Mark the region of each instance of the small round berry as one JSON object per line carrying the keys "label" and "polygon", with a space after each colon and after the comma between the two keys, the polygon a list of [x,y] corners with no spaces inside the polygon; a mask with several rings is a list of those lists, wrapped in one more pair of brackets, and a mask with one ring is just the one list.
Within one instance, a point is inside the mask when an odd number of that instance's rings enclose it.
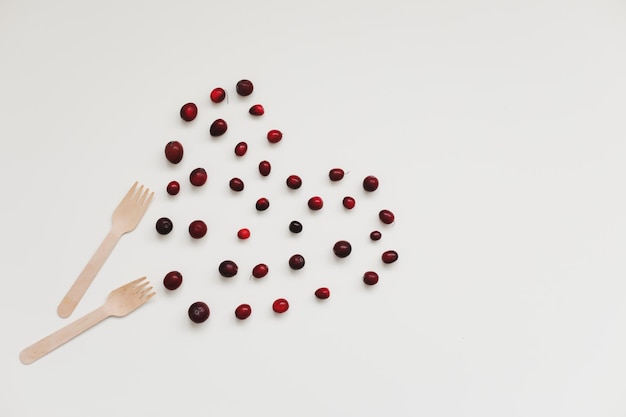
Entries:
{"label": "small round berry", "polygon": [[252,115],[256,116],[260,116],[264,114],[264,107],[260,104],[256,104],[251,107],[250,106],[249,113]]}
{"label": "small round berry", "polygon": [[176,181],[172,181],[170,182],[169,182],[166,189],[168,194],[173,196],[178,194],[180,190],[180,184]]}
{"label": "small round berry", "polygon": [[328,299],[330,296],[330,291],[329,289],[325,287],[320,287],[322,288],[318,288],[315,292],[315,296],[319,299]]}
{"label": "small round berry", "polygon": [[303,268],[305,264],[305,260],[303,256],[299,254],[295,254],[290,257],[289,261],[289,265],[291,269],[295,270],[299,270]]}
{"label": "small round berry", "polygon": [[221,87],[217,87],[212,90],[210,94],[210,98],[212,102],[216,103],[220,103],[221,102],[225,99],[226,95],[226,91],[222,88]]}
{"label": "small round berry", "polygon": [[355,200],[353,197],[347,196],[345,197],[344,197],[342,202],[343,206],[347,209],[353,209],[355,206]]}
{"label": "small round berry", "polygon": [[283,298],[279,298],[274,301],[272,307],[273,311],[280,314],[286,312],[289,308],[289,304],[287,300]]}
{"label": "small round berry", "polygon": [[246,142],[242,141],[243,142],[239,142],[235,147],[234,151],[235,155],[240,157],[245,155],[248,149],[248,146]]}
{"label": "small round berry", "polygon": [[232,178],[229,183],[231,190],[238,192],[242,191],[244,188],[244,183],[241,179],[237,178]]}
{"label": "small round berry", "polygon": [[230,260],[226,260],[222,262],[221,262],[218,268],[219,273],[224,277],[230,278],[236,275],[238,271],[238,267],[236,263]]}
{"label": "small round berry", "polygon": [[166,217],[162,217],[157,220],[156,225],[156,229],[159,234],[164,235],[165,235],[171,232],[173,228],[173,224],[171,220],[170,219]]}
{"label": "small round berry", "polygon": [[207,320],[210,314],[210,310],[207,304],[203,302],[199,301],[192,303],[188,310],[188,315],[191,320],[195,323],[201,323]]}
{"label": "small round berry", "polygon": [[246,228],[241,228],[237,233],[238,238],[242,240],[248,239],[250,236],[250,230]]}
{"label": "small round berry", "polygon": [[240,304],[235,310],[235,316],[240,320],[244,320],[248,318],[251,314],[252,310],[250,305],[248,304]]}
{"label": "small round berry", "polygon": [[246,96],[250,95],[253,91],[254,86],[252,82],[248,80],[244,79],[241,80],[236,83],[236,89],[237,93],[241,96]]}
{"label": "small round berry", "polygon": [[181,107],[180,112],[180,116],[183,120],[188,122],[193,120],[196,118],[198,111],[196,104],[192,103],[186,103]]}
{"label": "small round berry", "polygon": [[329,177],[331,181],[340,181],[344,176],[344,170],[340,168],[334,168],[329,171]]}
{"label": "small round berry", "polygon": [[169,271],[165,276],[163,280],[163,284],[166,289],[170,290],[174,290],[180,287],[181,283],[182,285],[183,278],[181,273],[177,271]]}
{"label": "small round berry", "polygon": [[184,151],[182,144],[178,141],[171,141],[166,144],[165,149],[165,153],[166,159],[170,162],[174,164],[178,164],[182,160]]}
{"label": "small round berry", "polygon": [[258,264],[253,268],[252,272],[252,275],[256,278],[260,278],[264,277],[268,274],[269,270],[268,266],[266,264],[260,263],[262,264]]}
{"label": "small round berry", "polygon": [[395,217],[393,213],[391,211],[384,209],[379,212],[379,219],[385,224],[391,224],[395,221]]}
{"label": "small round berry", "polygon": [[205,236],[207,232],[207,226],[205,222],[201,220],[196,220],[191,222],[188,229],[189,231],[190,236],[195,239],[199,239]]}
{"label": "small round berry", "polygon": [[311,197],[308,201],[308,205],[311,210],[316,210],[314,211],[320,210],[323,206],[323,202],[322,198],[318,196],[313,196],[315,197]]}
{"label": "small round berry", "polygon": [[270,207],[269,206],[270,204],[268,199],[263,197],[264,198],[259,198],[256,203],[256,209],[259,211],[263,211]]}
{"label": "small round berry", "polygon": [[264,160],[260,162],[259,165],[258,170],[259,168],[259,173],[263,176],[267,176],[270,174],[271,170],[271,165],[269,161]]}
{"label": "small round berry", "polygon": [[302,224],[298,221],[294,220],[295,221],[291,221],[289,225],[289,230],[293,233],[300,233],[303,229],[303,228]]}
{"label": "small round berry", "polygon": [[371,192],[375,191],[378,187],[379,183],[378,179],[374,176],[366,176],[363,181],[363,187],[366,191]]}
{"label": "small round berry", "polygon": [[335,243],[333,247],[333,251],[336,256],[340,258],[344,258],[348,256],[351,252],[352,248],[350,243],[344,240],[340,240]]}
{"label": "small round berry", "polygon": [[381,258],[383,262],[383,263],[388,264],[392,263],[398,260],[398,253],[394,250],[390,250],[383,252]]}
{"label": "small round berry", "polygon": [[281,141],[282,137],[283,136],[281,131],[279,130],[274,129],[267,132],[267,140],[271,143],[277,143]]}
{"label": "small round berry", "polygon": [[207,180],[208,176],[206,170],[203,168],[197,168],[193,170],[192,171],[189,178],[192,185],[197,186],[201,186],[205,184]]}
{"label": "small round berry", "polygon": [[302,185],[302,180],[299,176],[295,175],[290,175],[286,180],[286,185],[291,189],[299,189]]}
{"label": "small round berry", "polygon": [[378,282],[379,278],[378,274],[376,272],[372,271],[368,271],[364,273],[363,278],[363,282],[368,285],[374,285]]}
{"label": "small round berry", "polygon": [[211,124],[210,129],[210,135],[214,137],[220,136],[224,134],[227,130],[228,127],[226,121],[222,119],[217,119]]}
{"label": "small round berry", "polygon": [[370,239],[373,241],[377,241],[381,239],[382,235],[380,231],[375,230],[370,233]]}

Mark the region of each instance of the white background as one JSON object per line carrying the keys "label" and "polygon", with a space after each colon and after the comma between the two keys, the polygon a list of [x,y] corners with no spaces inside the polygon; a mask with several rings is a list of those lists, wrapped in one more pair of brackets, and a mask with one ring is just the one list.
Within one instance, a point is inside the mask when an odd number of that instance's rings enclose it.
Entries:
{"label": "white background", "polygon": [[[230,416],[626,416],[626,302],[626,200],[624,193],[626,142],[626,3],[618,1],[317,1],[159,1],[1,1],[0,6],[0,121],[2,197],[0,323],[0,416],[146,416],[201,415]],[[135,179],[156,190],[155,198],[138,229],[123,237],[71,318],[59,319],[56,306],[108,230],[112,211]],[[28,367],[17,360],[21,349],[102,304],[111,289],[146,274],[158,293],[149,303],[125,318],[111,318]],[[200,299],[211,305],[211,318],[198,327],[186,317],[187,306]],[[163,158],[163,145],[174,138],[185,144],[185,159],[174,167]],[[202,241],[191,241],[185,227],[194,218],[206,219],[210,231]],[[224,258],[237,260],[241,272],[230,281],[218,278],[216,268]],[[206,167],[210,179],[202,189],[192,190],[186,178],[195,166]],[[329,248],[341,237],[353,242],[353,254],[342,261],[335,260]],[[165,272],[178,269],[186,279],[179,290],[169,293],[161,284]],[[199,118],[187,124],[177,116],[181,105],[189,101],[199,104]],[[207,127],[217,117],[228,119],[230,130],[219,139],[210,138]],[[156,234],[153,224],[161,215],[173,218],[175,230],[165,238]],[[234,94],[234,84],[244,77],[255,82],[255,93],[244,99]],[[298,274],[288,270],[286,258],[297,251],[305,255],[308,264]],[[259,261],[270,264],[270,274],[262,281],[249,280],[249,269]],[[373,173],[382,182],[378,192],[365,196],[359,181]],[[207,94],[218,85],[230,91],[229,102],[212,106]],[[271,301],[281,295],[290,299],[291,309],[280,317],[271,312]],[[253,316],[241,323],[234,318],[233,308],[244,301],[253,305]],[[395,211],[396,224],[382,228],[375,215],[383,207]],[[327,203],[321,212],[309,213],[305,202],[311,195],[322,195]],[[359,277],[368,268],[380,272],[380,284],[365,288]],[[336,165],[350,172],[340,184],[330,184],[325,174]],[[304,187],[293,193],[283,183],[291,172],[303,176]],[[245,192],[234,196],[226,186],[232,175],[246,180]],[[386,248],[399,251],[399,262],[383,267],[378,256]],[[284,140],[272,147],[262,136],[271,127],[284,131]],[[264,180],[255,172],[258,160],[268,158],[275,170]],[[235,142],[248,140],[251,151],[239,161],[232,154]],[[285,227],[293,217],[306,224],[302,235],[290,236]],[[270,196],[271,209],[260,215],[252,206],[260,195]],[[170,179],[181,180],[182,192],[172,199],[163,190]],[[311,293],[321,284],[331,287],[331,298],[319,303]],[[345,193],[357,198],[357,208],[348,213],[338,205]],[[253,119],[246,110],[258,101],[267,108],[263,118]],[[245,225],[253,231],[250,241],[238,242],[234,232]],[[384,239],[372,244],[366,234],[381,227]]]}

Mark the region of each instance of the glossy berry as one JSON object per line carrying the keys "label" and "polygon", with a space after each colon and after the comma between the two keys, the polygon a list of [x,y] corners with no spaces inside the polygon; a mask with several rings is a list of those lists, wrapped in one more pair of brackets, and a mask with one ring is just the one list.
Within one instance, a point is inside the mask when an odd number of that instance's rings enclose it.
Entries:
{"label": "glossy berry", "polygon": [[336,256],[340,258],[344,258],[348,256],[351,252],[352,248],[350,243],[344,240],[340,240],[335,243],[333,247],[333,251]]}
{"label": "glossy berry", "polygon": [[322,288],[318,288],[315,292],[315,296],[319,299],[326,299],[330,297],[330,291],[329,289],[325,287],[320,287]]}
{"label": "glossy berry", "polygon": [[253,91],[254,86],[252,82],[248,80],[244,79],[241,80],[236,83],[236,89],[237,93],[241,96],[246,96],[250,95]]}
{"label": "glossy berry", "polygon": [[378,179],[374,176],[368,176],[364,178],[363,183],[363,187],[366,191],[371,192],[375,191],[378,187],[379,183]]}
{"label": "glossy berry", "polygon": [[207,226],[205,222],[201,220],[195,220],[190,223],[188,230],[191,237],[195,239],[199,239],[205,236],[207,232]]}
{"label": "glossy berry", "polygon": [[315,197],[311,197],[308,201],[308,205],[311,210],[316,210],[314,211],[320,210],[323,206],[323,202],[322,198],[318,196],[313,196]]}
{"label": "glossy berry", "polygon": [[205,184],[207,180],[208,176],[206,170],[202,168],[197,168],[193,170],[192,171],[189,178],[192,185],[197,186],[201,186]]}
{"label": "glossy berry", "polygon": [[290,257],[289,261],[289,265],[291,269],[295,270],[299,270],[303,268],[305,264],[305,260],[303,256],[299,254],[295,254]]}
{"label": "glossy berry", "polygon": [[377,241],[381,239],[382,235],[380,231],[372,231],[370,234],[370,239],[373,241]]}
{"label": "glossy berry", "polygon": [[386,210],[381,210],[379,213],[379,219],[385,224],[391,224],[394,222],[395,218],[394,214],[390,211],[385,209]]}
{"label": "glossy berry", "polygon": [[243,190],[244,188],[244,183],[241,179],[237,178],[232,178],[229,183],[230,188],[234,191],[239,192]]}
{"label": "glossy berry", "polygon": [[240,304],[235,310],[235,316],[240,320],[244,320],[248,318],[251,314],[252,310],[250,305],[248,304]]}
{"label": "glossy berry", "polygon": [[166,159],[170,162],[174,164],[178,164],[182,160],[183,156],[183,148],[182,144],[178,141],[171,141],[166,144],[165,149],[165,153]]}
{"label": "glossy berry", "polygon": [[250,235],[250,230],[246,228],[243,228],[238,231],[237,235],[239,239],[244,240],[249,238],[251,234]]}
{"label": "glossy berry", "polygon": [[168,194],[171,195],[176,195],[179,193],[180,189],[180,184],[176,181],[173,181],[169,182],[166,189]]}
{"label": "glossy berry", "polygon": [[343,206],[347,209],[353,209],[355,206],[355,200],[353,197],[347,196],[343,198],[342,202]]}
{"label": "glossy berry", "polygon": [[180,287],[181,283],[182,285],[183,278],[181,273],[177,271],[169,271],[165,276],[163,280],[163,286],[169,290],[174,290]]}
{"label": "glossy berry", "polygon": [[218,268],[219,273],[224,277],[230,278],[236,275],[238,271],[238,267],[236,263],[230,260],[226,260],[222,262],[221,262]]}
{"label": "glossy berry", "polygon": [[299,189],[302,185],[302,180],[299,176],[295,175],[290,175],[286,180],[286,185],[291,189]]}
{"label": "glossy berry", "polygon": [[220,103],[221,102],[225,99],[226,95],[226,91],[222,88],[221,87],[217,87],[212,90],[210,94],[210,98],[212,102],[216,103]]}
{"label": "glossy berry", "polygon": [[192,303],[188,310],[188,315],[191,320],[195,323],[201,323],[207,320],[210,314],[210,310],[207,304],[203,302],[199,301]]}
{"label": "glossy berry", "polygon": [[338,168],[334,168],[329,171],[329,177],[331,181],[339,181],[344,178],[344,173],[343,169]]}
{"label": "glossy berry", "polygon": [[243,142],[239,142],[235,147],[234,151],[235,155],[240,157],[245,155],[248,149],[248,147],[247,143],[242,141]]}
{"label": "glossy berry", "polygon": [[281,131],[276,129],[268,131],[267,136],[267,140],[271,143],[277,143],[281,141],[282,137],[283,136]]}
{"label": "glossy berry", "polygon": [[398,253],[393,250],[389,250],[384,252],[383,253],[381,257],[383,263],[388,264],[392,263],[398,260]]}
{"label": "glossy berry", "polygon": [[252,275],[256,278],[260,278],[264,277],[268,274],[269,270],[268,266],[266,264],[260,263],[262,264],[258,264],[253,268],[252,272]]}
{"label": "glossy berry", "polygon": [[226,121],[222,119],[217,119],[211,124],[210,129],[210,135],[214,137],[220,136],[224,134],[227,130],[228,127]]}
{"label": "glossy berry", "polygon": [[173,224],[171,220],[170,219],[166,217],[162,217],[157,220],[156,225],[156,229],[159,234],[164,235],[165,235],[171,232],[173,228]]}
{"label": "glossy berry", "polygon": [[271,170],[271,165],[269,161],[264,160],[260,162],[259,165],[258,170],[259,168],[259,173],[263,176],[267,176],[270,174]]}
{"label": "glossy berry", "polygon": [[256,205],[256,209],[259,211],[263,211],[270,207],[269,206],[270,204],[268,199],[266,198],[261,198],[257,200]]}
{"label": "glossy berry", "polygon": [[260,116],[264,114],[264,107],[260,104],[256,104],[251,107],[250,106],[249,113],[252,115],[256,116]]}
{"label": "glossy berry", "polygon": [[289,308],[289,304],[287,300],[283,298],[279,298],[274,301],[272,307],[273,311],[280,314],[286,312]]}
{"label": "glossy berry", "polygon": [[180,112],[180,117],[184,120],[188,122],[193,120],[196,118],[198,111],[196,104],[192,103],[186,103],[181,107]]}
{"label": "glossy berry", "polygon": [[298,221],[294,221],[296,220],[292,221],[291,221],[289,225],[289,230],[293,233],[300,233],[303,229],[303,228],[302,224]]}
{"label": "glossy berry", "polygon": [[368,285],[374,285],[378,282],[379,278],[378,274],[372,271],[368,271],[364,273],[363,278],[363,282]]}

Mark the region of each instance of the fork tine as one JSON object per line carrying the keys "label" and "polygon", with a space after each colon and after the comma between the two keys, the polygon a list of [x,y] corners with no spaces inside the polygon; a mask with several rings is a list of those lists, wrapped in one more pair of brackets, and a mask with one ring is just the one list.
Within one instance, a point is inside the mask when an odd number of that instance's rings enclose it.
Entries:
{"label": "fork tine", "polygon": [[134,292],[137,293],[141,292],[146,286],[150,284],[149,281],[145,280],[144,282],[133,287]]}
{"label": "fork tine", "polygon": [[133,201],[137,201],[141,196],[144,188],[144,185],[140,185],[139,189],[137,191],[133,196]]}
{"label": "fork tine", "polygon": [[150,287],[143,289],[144,290],[140,292],[140,295],[139,293],[140,298],[144,297],[147,293],[151,291],[153,288],[151,285]]}
{"label": "fork tine", "polygon": [[125,196],[124,199],[124,200],[129,199],[133,196],[137,187],[138,183],[138,181],[136,181],[132,186]]}
{"label": "fork tine", "polygon": [[146,302],[153,297],[156,293],[157,292],[153,292],[147,295],[148,296],[143,297],[143,301]]}
{"label": "fork tine", "polygon": [[143,193],[139,198],[138,200],[139,204],[143,205],[150,194],[150,190],[147,188],[146,188]]}
{"label": "fork tine", "polygon": [[139,278],[130,282],[124,285],[130,287],[134,286],[140,282],[144,280],[146,280],[147,277],[146,276]]}

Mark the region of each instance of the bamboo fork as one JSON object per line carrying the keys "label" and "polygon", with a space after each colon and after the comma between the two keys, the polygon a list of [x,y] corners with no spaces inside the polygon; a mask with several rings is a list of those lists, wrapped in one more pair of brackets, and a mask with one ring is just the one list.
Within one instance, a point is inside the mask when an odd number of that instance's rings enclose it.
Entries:
{"label": "bamboo fork", "polygon": [[123,234],[127,233],[135,229],[145,212],[150,203],[154,193],[142,185],[138,187],[138,182],[135,182],[131,188],[116,208],[112,216],[112,227],[83,270],[73,284],[57,308],[57,312],[60,317],[66,318],[72,313],[117,243]]}

